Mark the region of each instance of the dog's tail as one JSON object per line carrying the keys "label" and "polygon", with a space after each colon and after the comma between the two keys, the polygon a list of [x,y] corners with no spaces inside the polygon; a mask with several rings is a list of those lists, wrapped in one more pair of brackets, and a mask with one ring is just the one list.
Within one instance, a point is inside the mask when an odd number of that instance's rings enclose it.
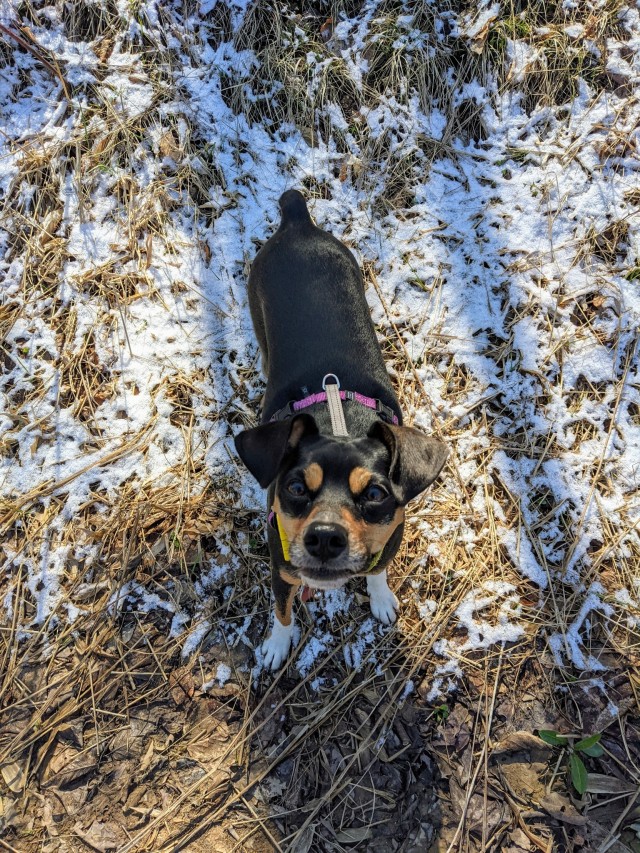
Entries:
{"label": "dog's tail", "polygon": [[282,215],[280,227],[285,227],[289,225],[298,225],[311,223],[311,218],[307,208],[306,201],[303,195],[297,190],[291,190],[287,191],[280,196],[279,203]]}

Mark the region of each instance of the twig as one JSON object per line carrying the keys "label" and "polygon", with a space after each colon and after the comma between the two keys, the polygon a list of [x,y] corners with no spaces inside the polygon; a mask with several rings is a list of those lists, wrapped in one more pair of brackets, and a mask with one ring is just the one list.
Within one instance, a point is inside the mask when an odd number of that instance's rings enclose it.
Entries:
{"label": "twig", "polygon": [[13,40],[30,53],[42,64],[59,80],[63,88],[65,99],[70,100],[71,96],[68,86],[59,68],[55,66],[44,57],[42,53],[42,49],[37,43],[31,44],[20,35],[1,23],[0,24],[0,31]]}
{"label": "twig", "polygon": [[640,784],[634,794],[630,797],[626,807],[621,813],[598,849],[597,853],[606,853],[610,846],[610,842],[632,808],[633,806],[637,804],[640,797]]}
{"label": "twig", "polygon": [[504,648],[505,645],[501,646],[493,692],[489,714],[486,724],[486,732],[480,756],[477,763],[473,776],[469,783],[460,819],[452,840],[447,849],[446,853],[452,853],[453,850],[466,819],[466,815],[480,770],[484,764],[484,759],[488,749],[489,733],[490,732],[500,678],[500,673]]}

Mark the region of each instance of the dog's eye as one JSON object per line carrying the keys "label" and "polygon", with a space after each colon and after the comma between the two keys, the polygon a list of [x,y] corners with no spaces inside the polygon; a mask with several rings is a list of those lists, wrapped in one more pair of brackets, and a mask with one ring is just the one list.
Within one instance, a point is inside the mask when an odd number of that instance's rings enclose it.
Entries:
{"label": "dog's eye", "polygon": [[295,479],[290,482],[287,486],[287,489],[290,494],[296,497],[301,497],[305,495],[307,490],[305,485],[303,481]]}
{"label": "dog's eye", "polygon": [[364,492],[363,497],[365,501],[375,503],[382,502],[387,496],[386,490],[380,486],[376,485],[370,485]]}

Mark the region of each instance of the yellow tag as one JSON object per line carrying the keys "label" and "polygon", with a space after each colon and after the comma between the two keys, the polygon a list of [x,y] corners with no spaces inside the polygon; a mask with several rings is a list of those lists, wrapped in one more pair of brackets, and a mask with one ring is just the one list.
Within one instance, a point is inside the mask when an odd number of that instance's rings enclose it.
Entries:
{"label": "yellow tag", "polygon": [[277,527],[279,534],[284,558],[286,562],[290,562],[289,543],[284,529],[281,524],[278,514],[276,513],[276,517]]}
{"label": "yellow tag", "polygon": [[369,572],[375,568],[381,557],[383,552],[381,549],[380,551],[373,555],[372,560],[369,566],[368,570]]}

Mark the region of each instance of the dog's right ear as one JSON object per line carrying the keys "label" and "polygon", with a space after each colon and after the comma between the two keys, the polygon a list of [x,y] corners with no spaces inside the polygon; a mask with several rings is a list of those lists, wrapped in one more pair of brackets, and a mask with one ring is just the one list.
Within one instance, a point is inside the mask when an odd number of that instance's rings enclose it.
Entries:
{"label": "dog's right ear", "polygon": [[387,447],[390,457],[390,469],[389,476],[399,503],[403,506],[425,489],[435,480],[444,465],[449,454],[447,446],[441,441],[414,428],[387,424],[381,421],[376,421],[368,432],[368,436],[382,441]]}
{"label": "dog's right ear", "polygon": [[318,428],[314,418],[306,413],[284,421],[272,421],[251,429],[245,430],[234,437],[235,447],[242,461],[258,482],[262,488],[267,488],[276,477],[279,469],[287,453],[295,449],[303,437],[318,434]]}

